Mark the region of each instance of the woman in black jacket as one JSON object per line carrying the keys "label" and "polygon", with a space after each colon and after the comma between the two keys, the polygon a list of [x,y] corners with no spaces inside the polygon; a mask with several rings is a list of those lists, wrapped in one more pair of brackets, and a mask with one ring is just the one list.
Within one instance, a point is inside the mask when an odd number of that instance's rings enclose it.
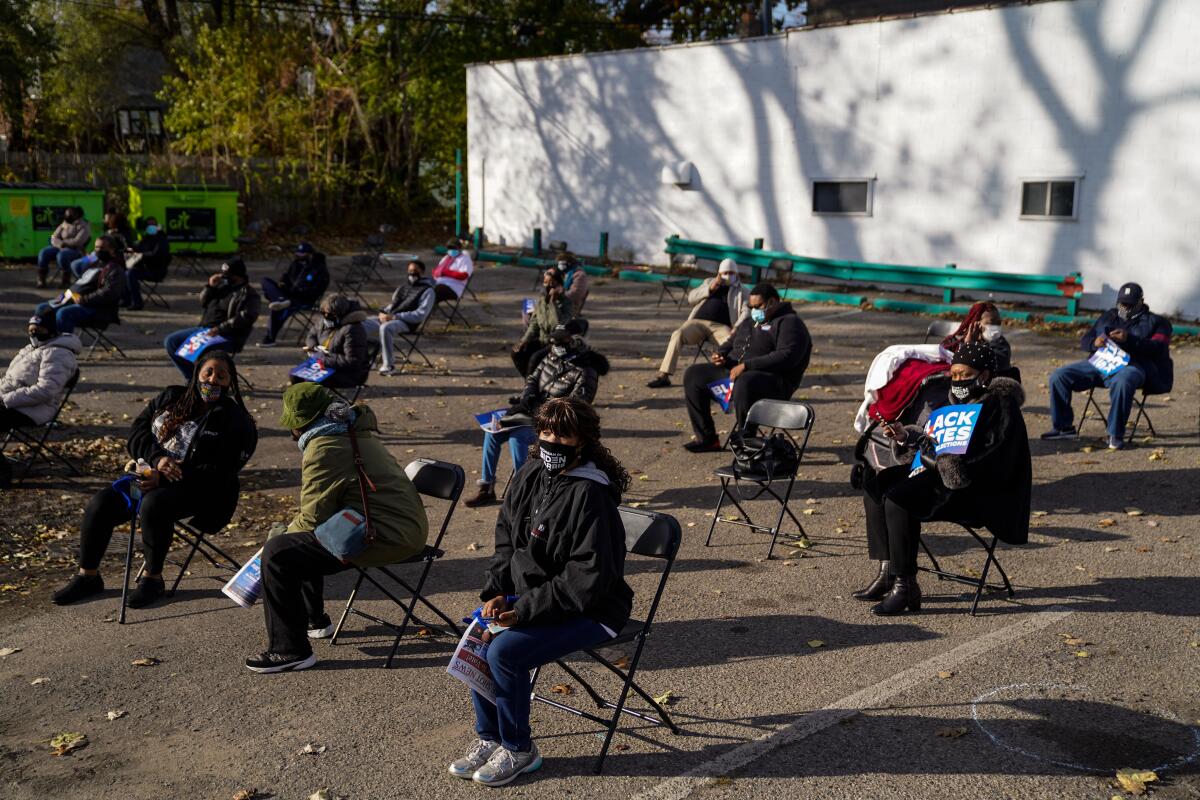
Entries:
{"label": "woman in black jacket", "polygon": [[[188,518],[203,531],[215,531],[227,524],[235,512],[240,488],[238,473],[256,449],[257,429],[242,400],[233,359],[223,351],[212,351],[201,357],[187,386],[170,386],[158,395],[134,421],[127,447],[132,458],[145,460],[153,469],[139,484],[143,494],[138,515],[145,557],[145,572],[127,601],[130,607],[143,607],[164,594],[163,567],[173,536],[175,521]],[[130,503],[125,495],[110,487],[95,494],[85,510],[81,530],[79,573],[52,597],[55,604],[69,604],[103,591],[103,582],[97,570],[116,526],[130,520]]]}
{"label": "woman in black jacket", "polygon": [[884,491],[882,523],[886,526],[889,567],[894,582],[884,600],[870,609],[878,616],[920,611],[921,593],[916,580],[919,521],[951,521],[975,528],[985,527],[1003,542],[1022,545],[1028,541],[1032,471],[1027,432],[1021,409],[1025,396],[1021,385],[1010,378],[995,378],[996,354],[985,342],[964,343],[954,355],[950,373],[950,402],[955,405],[981,404],[965,454],[936,453],[934,439],[919,426],[883,425],[885,434],[894,441],[895,455],[916,465],[914,457],[919,451],[921,460],[911,474]]}
{"label": "woman in black jacket", "polygon": [[481,614],[507,629],[491,640],[486,656],[495,686],[496,703],[472,691],[478,739],[465,756],[449,766],[450,774],[489,785],[502,785],[541,766],[542,760],[530,732],[530,670],[581,649],[597,646],[618,634],[629,619],[633,594],[623,577],[625,537],[617,506],[630,481],[628,473],[601,442],[599,417],[583,399],[570,397],[549,400],[539,408],[533,423],[538,435],[537,453],[513,479],[496,523],[495,552],[488,570]]}

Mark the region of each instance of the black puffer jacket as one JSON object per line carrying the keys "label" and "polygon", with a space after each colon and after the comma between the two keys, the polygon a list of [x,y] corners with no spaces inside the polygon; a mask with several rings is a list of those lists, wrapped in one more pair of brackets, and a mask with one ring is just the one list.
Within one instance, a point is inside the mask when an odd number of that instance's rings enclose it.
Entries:
{"label": "black puffer jacket", "polygon": [[982,398],[970,401],[983,405],[966,453],[959,455],[945,454],[935,457],[933,443],[917,425],[905,426],[909,434],[904,447],[896,447],[896,457],[912,461],[916,446],[920,447],[924,464],[936,466],[897,484],[886,495],[921,520],[944,520],[985,527],[1003,541],[1012,544],[1027,543],[1031,501],[1032,471],[1028,436],[1021,409],[1026,396],[1020,384],[1009,378],[994,378]]}
{"label": "black puffer jacket", "polygon": [[730,367],[742,362],[747,369],[775,373],[785,378],[794,388],[798,387],[809,364],[812,350],[812,340],[805,325],[790,303],[782,302],[772,308],[763,323],[757,325],[749,315],[738,325],[730,339],[718,349]]}
{"label": "black puffer jacket", "polygon": [[236,286],[230,284],[214,287],[206,285],[200,293],[200,301],[203,308],[200,325],[207,328],[217,327],[219,335],[234,343],[239,351],[250,335],[254,322],[260,314],[260,299],[258,293],[247,282]]}
{"label": "black puffer jacket", "polygon": [[559,356],[552,351],[547,354],[534,372],[529,375],[519,405],[531,415],[546,400],[565,397],[578,397],[590,403],[594,401],[598,388],[599,377],[608,374],[610,367],[608,360],[600,353],[591,349],[581,337],[575,337],[565,356]]}
{"label": "black puffer jacket", "polygon": [[333,328],[324,328],[319,321],[306,334],[306,348],[311,349],[321,346],[326,352],[321,359],[325,367],[341,373],[357,385],[365,382],[370,368],[367,334],[362,323],[368,316],[367,311],[356,301],[337,295],[327,301],[329,309],[335,314],[336,322]]}
{"label": "black puffer jacket", "polygon": [[[257,444],[257,431],[253,419],[234,399],[226,397],[211,406],[198,420],[198,429],[183,460],[181,483],[205,498],[205,511],[195,519],[203,530],[217,530],[229,522],[236,508],[240,489],[238,474],[254,452]],[[162,391],[139,415],[133,423],[127,446],[131,457],[144,459],[153,466],[163,457],[169,455],[153,433],[153,420],[188,390],[182,386],[171,386]]]}
{"label": "black puffer jacket", "polygon": [[496,522],[495,552],[488,568],[486,583],[480,596],[483,601],[502,595],[519,595],[515,608],[519,626],[553,624],[584,615],[620,634],[631,613],[633,593],[624,580],[625,534],[618,510],[620,493],[600,470],[588,464],[552,478],[539,460],[529,460],[512,480]]}

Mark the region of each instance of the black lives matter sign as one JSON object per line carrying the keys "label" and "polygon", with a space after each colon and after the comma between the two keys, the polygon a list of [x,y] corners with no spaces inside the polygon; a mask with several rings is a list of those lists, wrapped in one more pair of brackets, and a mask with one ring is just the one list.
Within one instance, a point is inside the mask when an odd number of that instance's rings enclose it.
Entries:
{"label": "black lives matter sign", "polygon": [[181,242],[215,242],[217,238],[216,233],[216,210],[211,208],[179,207],[168,207],[165,211],[166,229],[169,240]]}

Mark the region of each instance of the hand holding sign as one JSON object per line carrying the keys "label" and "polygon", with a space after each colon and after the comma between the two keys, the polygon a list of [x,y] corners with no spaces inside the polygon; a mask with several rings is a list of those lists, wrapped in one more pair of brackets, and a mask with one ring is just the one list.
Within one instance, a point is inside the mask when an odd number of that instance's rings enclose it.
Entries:
{"label": "hand holding sign", "polygon": [[1103,347],[1096,350],[1088,360],[1106,379],[1119,371],[1129,364],[1130,360],[1129,354],[1112,341],[1107,341]]}
{"label": "hand holding sign", "polygon": [[965,454],[967,450],[977,424],[982,404],[964,404],[941,407],[931,415],[925,427],[925,434],[935,441],[935,449],[938,456],[946,454]]}

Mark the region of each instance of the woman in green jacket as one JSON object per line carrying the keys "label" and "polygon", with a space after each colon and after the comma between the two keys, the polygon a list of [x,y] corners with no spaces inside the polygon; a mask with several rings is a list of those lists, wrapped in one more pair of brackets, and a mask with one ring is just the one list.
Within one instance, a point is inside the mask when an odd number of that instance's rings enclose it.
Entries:
{"label": "woman in green jacket", "polygon": [[[319,384],[302,383],[290,386],[284,394],[280,425],[290,430],[302,454],[302,484],[300,506],[286,533],[269,539],[261,552],[262,592],[269,642],[268,651],[247,659],[246,666],[254,672],[269,673],[308,668],[317,662],[308,640],[331,636],[333,626],[323,607],[323,577],[353,567],[364,568],[398,563],[420,552],[427,542],[428,522],[419,494],[401,467],[378,438],[375,414],[364,404],[349,406]],[[370,485],[366,489],[374,540],[363,551],[345,562],[334,556],[316,539],[314,529],[346,507],[362,513],[363,508],[350,435],[352,426]]]}

